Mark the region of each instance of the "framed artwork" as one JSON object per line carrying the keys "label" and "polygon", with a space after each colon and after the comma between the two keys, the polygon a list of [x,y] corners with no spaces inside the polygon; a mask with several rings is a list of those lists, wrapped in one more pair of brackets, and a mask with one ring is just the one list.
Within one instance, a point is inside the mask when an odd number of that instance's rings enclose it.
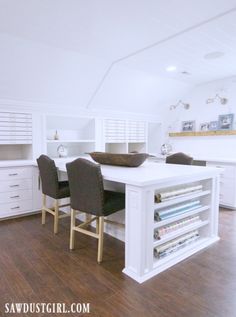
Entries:
{"label": "framed artwork", "polygon": [[234,116],[234,114],[226,114],[224,115],[219,115],[218,124],[218,129],[221,130],[232,130],[233,126]]}
{"label": "framed artwork", "polygon": [[209,129],[210,131],[214,131],[218,130],[218,121],[211,121],[209,124]]}
{"label": "framed artwork", "polygon": [[209,129],[209,123],[207,122],[203,122],[205,123],[201,123],[200,126],[200,131],[208,131]]}
{"label": "framed artwork", "polygon": [[182,132],[190,132],[195,131],[195,121],[183,121],[182,124]]}

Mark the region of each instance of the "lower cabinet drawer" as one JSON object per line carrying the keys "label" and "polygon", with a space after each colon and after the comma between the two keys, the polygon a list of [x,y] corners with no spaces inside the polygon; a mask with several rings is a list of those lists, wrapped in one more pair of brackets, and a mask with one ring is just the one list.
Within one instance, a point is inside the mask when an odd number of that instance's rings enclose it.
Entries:
{"label": "lower cabinet drawer", "polygon": [[3,218],[11,216],[20,214],[29,211],[27,212],[31,212],[32,210],[32,199],[30,200],[24,200],[16,202],[8,203],[4,204],[0,204],[0,218]]}
{"label": "lower cabinet drawer", "polygon": [[31,189],[32,191],[32,179],[14,179],[16,180],[2,181],[0,183],[0,193],[8,192],[11,191],[15,191],[27,189]]}
{"label": "lower cabinet drawer", "polygon": [[12,180],[19,179],[32,178],[32,168],[30,167],[14,167],[10,168],[1,168],[0,171],[0,179],[3,180]]}
{"label": "lower cabinet drawer", "polygon": [[0,193],[0,204],[5,203],[15,202],[23,200],[32,200],[32,190],[20,190],[16,191],[12,191],[4,193]]}

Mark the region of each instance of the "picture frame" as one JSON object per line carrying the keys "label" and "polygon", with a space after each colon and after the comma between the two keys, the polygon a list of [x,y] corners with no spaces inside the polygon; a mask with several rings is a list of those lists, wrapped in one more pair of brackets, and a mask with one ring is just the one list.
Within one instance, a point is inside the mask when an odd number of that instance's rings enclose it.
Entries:
{"label": "picture frame", "polygon": [[203,122],[205,123],[200,123],[200,131],[209,131],[209,124],[210,126],[209,122]]}
{"label": "picture frame", "polygon": [[211,121],[209,124],[209,131],[214,131],[218,130],[218,121]]}
{"label": "picture frame", "polygon": [[190,120],[188,121],[182,121],[182,132],[191,132],[195,131],[195,122],[194,120]]}
{"label": "picture frame", "polygon": [[218,124],[218,129],[221,130],[232,130],[233,128],[234,114],[232,113],[228,114],[219,115]]}

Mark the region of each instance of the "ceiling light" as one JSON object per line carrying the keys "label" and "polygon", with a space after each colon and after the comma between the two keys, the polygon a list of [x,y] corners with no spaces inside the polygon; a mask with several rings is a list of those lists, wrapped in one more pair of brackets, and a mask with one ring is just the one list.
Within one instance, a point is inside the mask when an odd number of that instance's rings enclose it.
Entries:
{"label": "ceiling light", "polygon": [[211,52],[206,54],[205,56],[204,54],[204,58],[208,60],[215,59],[217,59],[222,57],[226,54],[224,52],[216,51],[215,52]]}
{"label": "ceiling light", "polygon": [[166,71],[171,72],[178,70],[177,69],[177,67],[175,66],[168,66],[166,69]]}

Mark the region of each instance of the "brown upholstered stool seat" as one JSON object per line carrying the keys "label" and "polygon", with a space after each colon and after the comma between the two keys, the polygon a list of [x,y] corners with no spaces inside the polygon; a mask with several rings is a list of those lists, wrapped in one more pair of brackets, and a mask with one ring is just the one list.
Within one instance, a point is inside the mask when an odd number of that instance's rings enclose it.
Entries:
{"label": "brown upholstered stool seat", "polygon": [[[45,155],[41,155],[37,160],[38,165],[41,179],[42,183],[43,203],[42,212],[42,224],[45,224],[46,216],[46,211],[54,216],[54,233],[58,233],[58,220],[65,217],[70,215],[65,214],[63,215],[59,215],[59,207],[64,207],[70,205],[68,204],[59,206],[59,200],[65,198],[69,198],[70,196],[69,184],[68,181],[59,181],[58,178],[57,169],[54,160]],[[46,208],[46,198],[47,196],[55,199],[54,208]]]}
{"label": "brown upholstered stool seat", "polygon": [[[74,236],[76,231],[93,237],[98,239],[98,251],[97,260],[99,264],[102,260],[103,250],[103,241],[104,221],[115,224],[116,222],[103,218],[125,208],[125,194],[106,190],[104,190],[102,173],[101,175],[101,166],[85,159],[79,158],[72,162],[66,164],[69,182],[71,197],[71,223],[70,246],[70,250],[74,249]],[[94,216],[81,224],[76,225],[75,212],[77,211],[86,213],[88,217]],[[96,233],[85,229],[92,221],[96,221]]]}
{"label": "brown upholstered stool seat", "polygon": [[123,193],[116,192],[104,190],[104,198],[103,215],[106,216],[107,216],[117,211],[117,210],[121,210],[125,208],[125,194]]}
{"label": "brown upholstered stool seat", "polygon": [[70,197],[69,182],[67,181],[59,181],[59,185],[57,197],[54,197],[52,198],[59,199]]}

